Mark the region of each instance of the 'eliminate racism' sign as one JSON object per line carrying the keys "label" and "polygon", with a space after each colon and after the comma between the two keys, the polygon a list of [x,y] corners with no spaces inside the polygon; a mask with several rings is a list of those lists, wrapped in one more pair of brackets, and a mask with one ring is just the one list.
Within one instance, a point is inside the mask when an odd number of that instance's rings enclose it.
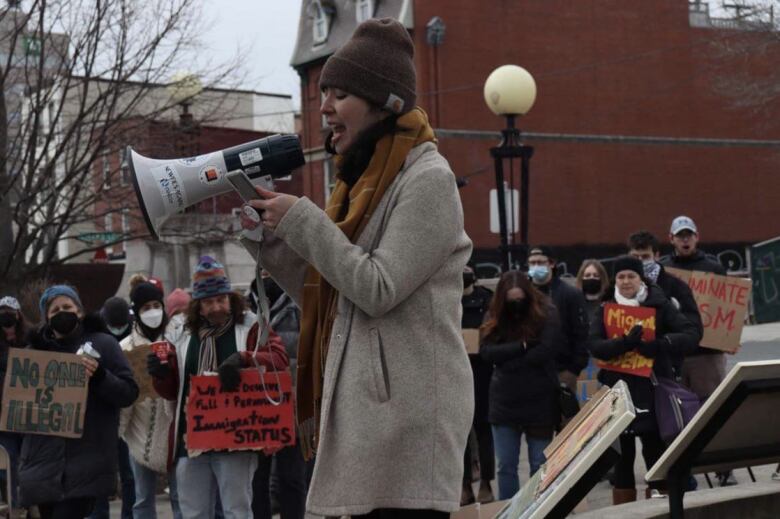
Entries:
{"label": "'eliminate racism' sign", "polygon": [[255,368],[241,369],[241,382],[238,390],[233,392],[222,392],[218,376],[213,375],[193,376],[190,380],[190,389],[186,410],[187,421],[186,440],[187,450],[191,453],[214,450],[260,450],[264,448],[274,449],[295,444],[295,434],[291,376],[289,372],[261,373]]}
{"label": "'eliminate racism' sign", "polygon": [[[655,339],[656,321],[655,308],[625,306],[611,303],[604,305],[604,310],[603,320],[607,338],[611,339],[620,337],[629,332],[634,325],[641,324],[643,328],[642,340],[648,342]],[[641,355],[635,349],[608,361],[596,361],[599,368],[646,377],[650,377],[654,361]]]}
{"label": "'eliminate racism' sign", "polygon": [[82,437],[88,389],[88,378],[86,369],[79,355],[46,351],[12,348],[9,350],[8,365],[3,387],[2,410],[0,417],[0,430],[17,433],[28,433],[78,438]]}
{"label": "'eliminate racism' sign", "polygon": [[667,271],[686,282],[691,289],[699,309],[704,330],[701,346],[728,352],[734,352],[740,347],[740,340],[751,292],[752,282],[748,279],[720,275],[696,271],[690,271],[673,268],[665,267]]}

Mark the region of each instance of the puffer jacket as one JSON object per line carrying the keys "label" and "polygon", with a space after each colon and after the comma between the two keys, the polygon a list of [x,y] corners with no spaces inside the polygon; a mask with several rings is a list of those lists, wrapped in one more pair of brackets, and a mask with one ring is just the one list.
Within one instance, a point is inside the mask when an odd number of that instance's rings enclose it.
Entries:
{"label": "puffer jacket", "polygon": [[497,342],[486,340],[480,346],[480,357],[493,365],[493,373],[490,386],[489,420],[490,424],[521,426],[549,430],[550,435],[559,421],[558,400],[558,382],[555,359],[559,323],[556,309],[550,304],[547,310],[547,316],[540,334],[536,338],[526,341]]}
{"label": "puffer jacket", "polygon": [[[654,358],[653,373],[657,376],[675,379],[680,372],[683,358],[696,348],[700,337],[698,327],[689,321],[664,294],[657,285],[648,285],[648,297],[640,306],[654,308],[656,312],[656,339],[663,345]],[[601,369],[597,377],[600,382],[611,387],[619,380],[624,380],[627,384],[634,404],[637,410],[637,417],[630,428],[638,433],[648,432],[655,429],[653,386],[650,378]],[[595,316],[588,343],[589,350],[596,359],[609,360],[625,352],[622,338],[609,339],[605,328],[602,308]],[[614,298],[609,297],[605,302],[614,303]],[[610,289],[607,294],[614,294],[614,289]]]}
{"label": "puffer jacket", "polygon": [[102,320],[96,316],[88,316],[81,322],[82,332],[76,338],[56,340],[47,325],[30,335],[30,347],[37,350],[74,353],[87,341],[100,353],[99,365],[103,367],[90,379],[85,416],[83,437],[76,439],[55,436],[28,434],[24,435],[20,456],[19,475],[20,502],[22,506],[61,501],[67,499],[85,497],[107,497],[116,491],[118,425],[120,408],[130,406],[138,396],[138,389],[131,370],[117,342],[106,330]]}

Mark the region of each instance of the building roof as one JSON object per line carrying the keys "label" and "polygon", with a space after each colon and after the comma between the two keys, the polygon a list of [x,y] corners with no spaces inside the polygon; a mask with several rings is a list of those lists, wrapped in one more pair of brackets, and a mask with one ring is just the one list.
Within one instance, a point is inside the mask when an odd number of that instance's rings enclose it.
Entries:
{"label": "building roof", "polygon": [[[292,67],[298,68],[331,55],[349,39],[358,24],[356,16],[356,0],[303,0],[301,4],[301,8],[296,45],[291,62]],[[412,0],[374,0],[375,4],[374,18],[382,18],[389,17],[397,19],[408,29],[413,29]],[[328,36],[325,42],[315,45],[313,36],[314,4],[318,1],[325,8],[331,12]]]}

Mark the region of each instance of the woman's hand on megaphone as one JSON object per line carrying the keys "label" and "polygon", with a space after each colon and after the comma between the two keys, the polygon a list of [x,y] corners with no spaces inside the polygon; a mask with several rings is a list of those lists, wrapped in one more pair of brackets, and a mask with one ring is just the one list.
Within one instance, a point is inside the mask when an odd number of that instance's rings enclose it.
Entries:
{"label": "woman's hand on megaphone", "polygon": [[[259,186],[255,186],[256,191],[263,198],[260,200],[253,200],[248,203],[261,214],[261,219],[264,226],[272,231],[274,230],[290,208],[298,201],[298,197],[292,195],[272,192]],[[245,218],[242,215],[242,226]]]}

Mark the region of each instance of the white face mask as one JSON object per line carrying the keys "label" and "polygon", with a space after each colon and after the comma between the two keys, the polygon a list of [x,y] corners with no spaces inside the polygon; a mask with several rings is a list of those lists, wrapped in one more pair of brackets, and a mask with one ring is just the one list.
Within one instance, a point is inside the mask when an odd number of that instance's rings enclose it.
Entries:
{"label": "white face mask", "polygon": [[150,309],[140,314],[140,319],[143,324],[152,329],[157,329],[161,325],[163,318],[163,309]]}

